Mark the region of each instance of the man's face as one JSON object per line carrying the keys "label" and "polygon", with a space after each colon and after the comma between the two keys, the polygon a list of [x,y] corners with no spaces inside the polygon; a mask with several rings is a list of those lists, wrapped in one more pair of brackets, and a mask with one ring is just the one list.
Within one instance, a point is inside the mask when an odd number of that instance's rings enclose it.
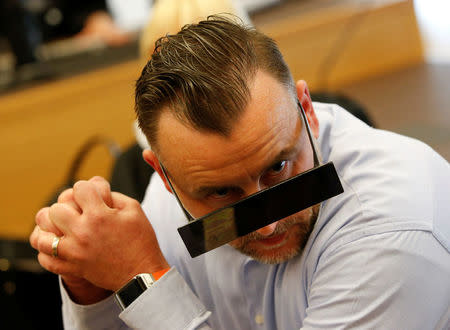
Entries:
{"label": "man's face", "polygon": [[[182,203],[194,217],[200,217],[307,170],[313,167],[313,154],[306,130],[297,108],[297,100],[288,89],[266,73],[259,71],[250,87],[251,98],[242,116],[234,126],[230,136],[226,137],[217,134],[197,131],[183,124],[167,111],[163,112],[160,118],[158,136],[159,156],[167,170],[172,183]],[[279,263],[291,258],[299,253],[307,239],[317,216],[318,205],[302,211],[260,229],[250,234],[232,241],[230,245],[259,261],[267,263]]]}

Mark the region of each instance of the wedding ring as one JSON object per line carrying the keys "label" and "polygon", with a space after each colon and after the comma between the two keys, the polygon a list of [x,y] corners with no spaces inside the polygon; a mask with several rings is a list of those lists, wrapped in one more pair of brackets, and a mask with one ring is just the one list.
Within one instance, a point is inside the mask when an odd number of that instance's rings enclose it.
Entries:
{"label": "wedding ring", "polygon": [[60,241],[61,237],[56,236],[53,238],[52,247],[52,256],[56,258],[57,256],[58,258],[58,245]]}

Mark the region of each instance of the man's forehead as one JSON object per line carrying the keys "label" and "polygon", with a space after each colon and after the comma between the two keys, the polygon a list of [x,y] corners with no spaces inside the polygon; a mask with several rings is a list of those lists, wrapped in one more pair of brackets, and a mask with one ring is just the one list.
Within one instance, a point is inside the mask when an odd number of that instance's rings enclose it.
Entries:
{"label": "man's forehead", "polygon": [[176,183],[182,185],[189,185],[189,191],[215,186],[230,184],[238,178],[244,176],[250,177],[259,175],[277,162],[287,159],[298,153],[301,146],[299,140],[302,128],[302,121],[296,113],[291,120],[281,120],[273,127],[269,129],[263,134],[261,129],[257,134],[252,135],[251,132],[239,139],[238,134],[228,138],[217,134],[200,132],[187,127],[177,121],[172,127],[175,133],[167,137],[161,145],[163,149],[161,160]]}
{"label": "man's forehead", "polygon": [[295,144],[296,132],[302,128],[295,101],[287,88],[270,77],[263,76],[261,80],[256,78],[251,90],[251,99],[245,110],[232,129],[230,136],[223,136],[216,133],[199,131],[180,121],[169,111],[164,111],[161,115],[159,122],[158,142],[160,159],[166,167],[174,175],[182,169],[187,169],[190,175],[205,173],[216,170],[229,171],[241,164],[247,166],[263,166],[284,150],[292,149]]}

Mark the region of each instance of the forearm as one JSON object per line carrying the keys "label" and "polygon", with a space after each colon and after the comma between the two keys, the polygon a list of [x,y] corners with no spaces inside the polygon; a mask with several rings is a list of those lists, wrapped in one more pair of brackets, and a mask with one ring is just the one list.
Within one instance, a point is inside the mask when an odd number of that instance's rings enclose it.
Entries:
{"label": "forearm", "polygon": [[63,285],[68,295],[72,301],[80,305],[89,305],[94,304],[103,300],[113,294],[113,292],[108,290],[103,289],[93,285],[85,281],[83,281],[87,283],[79,283],[79,281],[73,281],[69,279],[61,278],[62,285]]}

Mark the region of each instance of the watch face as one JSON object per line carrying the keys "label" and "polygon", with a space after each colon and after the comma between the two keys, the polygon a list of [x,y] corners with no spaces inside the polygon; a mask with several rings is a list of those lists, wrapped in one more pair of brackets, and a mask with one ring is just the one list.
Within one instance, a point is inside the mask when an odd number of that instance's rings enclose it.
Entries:
{"label": "watch face", "polygon": [[148,287],[144,280],[140,276],[136,276],[122,288],[116,293],[116,298],[120,306],[124,309],[127,307],[143,293]]}

